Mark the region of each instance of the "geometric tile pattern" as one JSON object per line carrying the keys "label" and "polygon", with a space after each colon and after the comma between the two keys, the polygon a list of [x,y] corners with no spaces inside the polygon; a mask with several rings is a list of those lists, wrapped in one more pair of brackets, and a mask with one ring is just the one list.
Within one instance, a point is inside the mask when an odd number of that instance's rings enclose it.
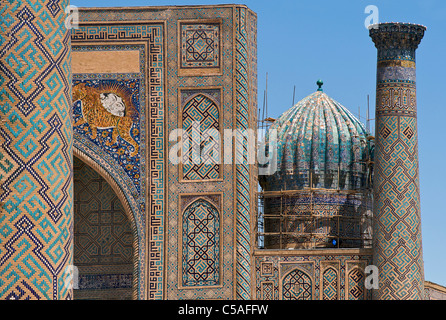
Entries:
{"label": "geometric tile pattern", "polygon": [[220,67],[220,28],[219,24],[197,24],[181,23],[181,68],[205,68]]}
{"label": "geometric tile pattern", "polygon": [[376,114],[376,129],[378,133],[376,140],[374,183],[376,217],[375,222],[374,263],[379,269],[379,287],[374,298],[381,300],[414,300],[423,299],[424,291],[424,276],[422,252],[418,155],[417,116],[415,70],[415,51],[424,35],[425,27],[417,25],[389,23],[380,25],[375,29],[370,29],[370,35],[378,51],[378,70]]}
{"label": "geometric tile pattern", "polygon": [[132,235],[130,225],[123,208],[109,184],[95,171],[82,162],[78,158],[74,157],[74,199],[76,219],[74,223],[75,238],[74,249],[74,258],[77,266],[84,264],[108,264],[112,262],[120,264],[131,262],[133,257],[132,252]]}
{"label": "geometric tile pattern", "polygon": [[261,274],[262,276],[269,275],[273,275],[273,264],[269,262],[264,262],[266,263],[261,263]]}
{"label": "geometric tile pattern", "polygon": [[72,264],[72,131],[70,108],[71,103],[70,44],[69,32],[64,25],[65,17],[64,8],[68,5],[68,1],[11,1],[0,0],[0,115],[2,123],[0,130],[1,146],[0,151],[1,201],[3,205],[0,216],[0,299],[72,299],[72,291],[64,284],[69,274],[65,274],[66,267]]}
{"label": "geometric tile pattern", "polygon": [[261,284],[262,300],[274,300],[274,283],[270,282],[263,282]]}
{"label": "geometric tile pattern", "polygon": [[[228,299],[233,298],[235,290],[234,274],[235,270],[234,247],[234,214],[235,210],[234,177],[233,167],[220,165],[220,179],[207,180],[202,182],[197,180],[185,181],[182,177],[182,169],[168,161],[167,186],[168,190],[167,213],[169,218],[166,225],[168,237],[166,241],[166,299],[199,299],[204,297],[208,299]],[[234,26],[233,14],[234,8],[230,7],[201,7],[199,19],[195,21],[201,24],[206,24],[210,21],[216,21],[215,16],[221,19],[221,39],[224,44],[221,48],[224,62],[221,66],[221,75],[208,77],[204,71],[213,69],[200,68],[196,70],[192,69],[182,69],[178,59],[180,35],[179,26],[184,20],[197,19],[196,9],[176,10],[175,16],[178,20],[172,19],[167,28],[167,33],[173,36],[167,40],[167,78],[168,88],[167,93],[169,102],[166,112],[168,116],[166,120],[167,133],[182,127],[180,110],[196,94],[203,94],[212,100],[219,108],[219,121],[220,131],[233,128],[235,108],[233,104],[235,92],[233,74],[235,68],[232,63],[234,54]],[[183,209],[179,207],[185,194],[200,194],[208,200],[209,194],[222,193],[221,226],[222,231],[221,244],[221,257],[220,268],[221,272],[220,285],[195,288],[181,288],[181,264],[179,252],[181,248],[181,230],[179,223]],[[183,76],[185,71],[189,76]]]}
{"label": "geometric tile pattern", "polygon": [[298,269],[297,268],[284,277],[282,284],[282,290],[283,300],[312,300],[312,282],[310,277],[304,272]]}
{"label": "geometric tile pattern", "polygon": [[323,292],[322,300],[337,300],[338,298],[338,276],[336,270],[331,267],[328,267],[323,273],[323,284],[322,282],[323,290],[322,288]]}
{"label": "geometric tile pattern", "polygon": [[[423,292],[419,289],[423,282],[423,272],[421,238],[421,222],[419,202],[418,149],[416,131],[416,117],[409,117],[381,116],[377,119],[377,129],[385,126],[393,132],[385,139],[377,139],[376,147],[377,155],[375,171],[376,196],[375,205],[377,214],[376,224],[377,230],[375,246],[378,270],[387,270],[389,273],[381,275],[383,286],[389,287],[381,298],[405,299],[418,296]],[[409,139],[403,132],[408,128],[416,134]]]}
{"label": "geometric tile pattern", "polygon": [[[340,254],[322,253],[319,255],[310,255],[270,254],[266,255],[254,254],[254,261],[255,267],[253,276],[254,286],[253,299],[263,299],[272,295],[272,300],[278,300],[292,297],[296,298],[299,294],[312,292],[312,299],[331,300],[342,300],[352,298],[361,294],[359,299],[371,300],[371,290],[364,290],[364,273],[361,279],[356,273],[350,271],[358,269],[350,267],[350,263],[364,265],[368,265],[372,264],[372,251],[369,249],[341,249],[344,250],[354,250],[356,253]],[[300,286],[295,284],[293,289],[291,283],[297,283],[296,279],[300,279],[297,275],[287,278],[286,276],[281,280],[281,274],[289,275],[291,271],[300,270],[309,278],[302,276],[306,281],[301,280]],[[302,285],[304,282],[313,284],[312,289]],[[314,272],[313,267],[305,268],[308,263],[314,264]],[[263,273],[265,266],[268,266],[268,273]],[[288,284],[284,291],[284,284]]]}
{"label": "geometric tile pattern", "polygon": [[218,210],[211,204],[205,200],[199,199],[188,206],[183,215],[182,273],[182,286],[188,287],[201,286],[214,286],[220,284],[220,220]]}
{"label": "geometric tile pattern", "polygon": [[348,289],[349,287],[348,296],[348,300],[364,300],[364,281],[365,277],[363,272],[358,268],[354,268],[349,272],[348,277]]}
{"label": "geometric tile pattern", "polygon": [[[236,222],[236,274],[237,280],[236,299],[243,300],[247,300],[251,298],[251,236],[250,225],[251,203],[252,199],[251,190],[250,167],[248,163],[248,140],[244,138],[242,143],[235,151],[235,159],[242,159],[241,163],[236,165],[236,193],[237,201]],[[246,130],[250,128],[249,107],[249,76],[247,18],[247,12],[246,8],[236,8],[236,67],[237,71],[236,82],[236,129],[241,130]]]}
{"label": "geometric tile pattern", "polygon": [[182,124],[185,135],[184,139],[189,139],[189,148],[184,152],[182,164],[184,180],[211,180],[220,178],[220,147],[221,142],[219,138],[219,109],[215,102],[203,94],[198,94],[189,100],[183,108],[182,115]]}

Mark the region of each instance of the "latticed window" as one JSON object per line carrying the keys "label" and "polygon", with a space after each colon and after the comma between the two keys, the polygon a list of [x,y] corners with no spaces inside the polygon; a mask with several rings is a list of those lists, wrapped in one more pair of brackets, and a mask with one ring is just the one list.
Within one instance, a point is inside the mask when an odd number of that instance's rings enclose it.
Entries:
{"label": "latticed window", "polygon": [[182,248],[182,285],[187,287],[190,286],[212,286],[220,284],[220,272],[219,268],[220,262],[220,220],[218,210],[211,204],[203,199],[199,199],[191,204],[184,212],[182,222],[182,237],[183,241]]}
{"label": "latticed window", "polygon": [[363,271],[358,268],[354,268],[349,272],[348,277],[348,300],[364,300],[364,295],[365,291],[364,284],[365,275],[364,275]]}
{"label": "latticed window", "polygon": [[337,300],[338,298],[338,276],[337,272],[334,268],[329,268],[325,269],[322,276],[323,277],[322,288],[323,293],[322,295],[322,299],[325,300]]}
{"label": "latticed window", "polygon": [[183,108],[182,116],[183,138],[183,148],[185,148],[182,161],[182,175],[184,180],[214,180],[220,178],[220,154],[221,150],[220,146],[221,142],[220,136],[219,113],[219,109],[217,105],[214,101],[203,94],[198,94],[189,100]]}
{"label": "latticed window", "polygon": [[296,269],[285,276],[283,280],[282,289],[282,298],[285,300],[312,300],[312,282],[310,277],[304,272],[300,270]]}

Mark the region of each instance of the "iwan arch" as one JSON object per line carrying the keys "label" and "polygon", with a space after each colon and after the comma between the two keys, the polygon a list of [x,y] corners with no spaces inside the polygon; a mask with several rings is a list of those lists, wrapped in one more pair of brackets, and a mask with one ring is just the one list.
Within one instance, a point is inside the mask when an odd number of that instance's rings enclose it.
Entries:
{"label": "iwan arch", "polygon": [[[413,250],[404,260],[409,264],[395,267],[396,273],[414,269],[410,284],[405,283],[407,276],[389,283],[384,272],[379,276],[384,290],[374,293],[364,288],[364,268],[371,264],[393,264],[383,247],[350,241],[329,224],[322,224],[312,231],[321,239],[335,237],[344,247],[320,240],[317,248],[298,235],[300,224],[267,222],[258,232],[258,166],[248,160],[248,141],[232,146],[233,159],[240,158],[241,162],[173,164],[168,158],[170,149],[178,141],[169,139],[169,133],[179,128],[191,134],[211,129],[217,132],[257,130],[257,15],[244,5],[113,8],[82,8],[79,13],[79,29],[67,30],[64,25],[66,1],[11,2],[1,0],[2,19],[0,45],[0,106],[2,146],[0,152],[1,209],[0,222],[0,298],[5,299],[182,299],[412,299],[422,299],[442,294],[441,287],[424,282],[419,229],[419,204],[413,196],[409,228],[414,236]],[[391,178],[379,174],[379,155],[399,157],[395,154],[379,153],[396,133],[412,142],[416,137],[415,65],[415,50],[426,28],[416,25],[383,25],[370,35],[378,48],[378,90],[382,95],[377,104],[383,117],[381,137],[374,137],[378,169],[373,173],[378,185]],[[299,160],[289,167],[281,167],[260,196],[274,198],[300,194],[291,201],[305,198],[299,186],[314,188],[304,183],[326,183],[319,198],[305,205],[325,206],[321,216],[350,203],[339,195],[336,208],[328,206],[335,200],[329,196],[341,184],[328,178],[334,169],[317,170],[296,155],[291,146],[277,156]],[[337,164],[344,183],[367,174],[359,167],[352,172],[340,157]],[[336,104],[319,90],[308,104],[315,111]],[[77,264],[79,272],[79,290],[68,287],[66,267]],[[386,51],[385,34],[408,54],[403,58]],[[390,110],[386,103],[389,94],[395,96],[395,92],[403,92],[401,104]],[[384,226],[373,230],[379,239],[388,239],[388,230],[397,226]],[[355,235],[359,224],[337,224]],[[275,201],[265,201],[264,213],[275,208]],[[199,146],[191,142],[191,149],[204,150],[206,146],[202,139]],[[299,209],[289,214],[299,218],[306,209]],[[344,124],[360,125],[356,119],[344,120]],[[345,145],[345,154],[349,154],[354,142]],[[409,179],[417,189],[417,175]],[[400,286],[412,288],[401,295]],[[288,187],[278,188],[284,178]],[[334,117],[344,113],[341,105]],[[288,113],[288,120],[299,119]],[[291,232],[295,237],[282,237]]]}

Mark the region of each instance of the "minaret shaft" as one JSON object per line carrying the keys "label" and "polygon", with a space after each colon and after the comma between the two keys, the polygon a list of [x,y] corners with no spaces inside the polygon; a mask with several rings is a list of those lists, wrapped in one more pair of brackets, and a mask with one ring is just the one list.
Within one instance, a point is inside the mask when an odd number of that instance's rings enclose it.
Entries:
{"label": "minaret shaft", "polygon": [[0,300],[31,299],[71,299],[73,294],[70,278],[73,261],[72,236],[73,222],[72,149],[71,94],[71,49],[70,32],[65,25],[65,10],[69,4],[69,0],[51,1],[47,0],[27,1],[16,1],[0,0],[0,9],[2,17],[0,28],[0,202]]}
{"label": "minaret shaft", "polygon": [[422,250],[419,179],[417,120],[415,52],[424,34],[425,27],[411,24],[393,23],[385,23],[371,26],[370,35],[378,50],[376,99],[376,141],[374,184],[375,203],[374,208],[375,219],[374,230],[374,263],[379,269],[379,289],[374,292],[374,299],[385,300],[419,300],[424,298],[424,272]]}

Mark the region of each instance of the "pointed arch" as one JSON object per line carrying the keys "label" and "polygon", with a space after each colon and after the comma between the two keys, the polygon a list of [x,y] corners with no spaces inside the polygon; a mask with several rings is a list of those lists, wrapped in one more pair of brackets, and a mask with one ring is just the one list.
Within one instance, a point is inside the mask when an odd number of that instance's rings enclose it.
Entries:
{"label": "pointed arch", "polygon": [[133,266],[132,300],[138,299],[139,288],[141,283],[143,280],[143,276],[139,271],[139,256],[140,250],[139,241],[140,237],[133,210],[124,192],[109,172],[106,171],[100,164],[83,152],[75,147],[73,149],[73,156],[77,158],[87,165],[101,176],[110,186],[119,200],[130,223],[133,237],[133,241],[132,245],[133,249],[133,256],[132,258]]}
{"label": "pointed arch", "polygon": [[209,100],[210,100],[217,106],[221,105],[220,104],[215,98],[203,91],[204,92],[198,92],[188,97],[183,101],[182,106],[183,106],[187,105],[190,101],[194,99],[198,96],[203,96]]}
{"label": "pointed arch", "polygon": [[281,286],[282,292],[282,300],[313,300],[313,283],[311,277],[307,273],[302,270],[295,268],[289,272],[283,277]]}
{"label": "pointed arch", "polygon": [[216,205],[204,197],[198,197],[185,207],[180,217],[181,235],[180,264],[179,269],[181,270],[179,282],[180,286],[184,288],[197,287],[213,287],[221,285],[221,222],[220,211]]}

